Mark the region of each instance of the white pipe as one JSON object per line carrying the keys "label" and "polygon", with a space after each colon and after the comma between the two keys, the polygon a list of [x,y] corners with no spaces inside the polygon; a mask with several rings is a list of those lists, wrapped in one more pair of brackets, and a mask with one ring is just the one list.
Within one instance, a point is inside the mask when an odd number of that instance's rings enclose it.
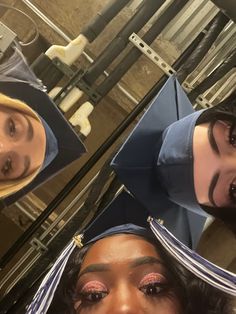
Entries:
{"label": "white pipe", "polygon": [[91,131],[91,127],[90,123],[88,119],[89,116],[92,112],[94,108],[92,104],[88,101],[87,101],[77,110],[69,120],[70,122],[73,126],[77,126],[77,124],[80,128],[80,133],[81,133],[86,137],[88,136]]}
{"label": "white pipe", "polygon": [[[64,112],[66,112],[82,97],[83,93],[79,88],[74,87],[59,104],[60,109]],[[62,87],[55,86],[49,93],[49,95],[52,99],[61,91]]]}
{"label": "white pipe", "polygon": [[52,60],[57,57],[63,62],[68,65],[71,66],[80,56],[83,52],[88,42],[88,39],[82,34],[81,33],[78,37],[73,40],[66,46],[57,45],[53,45],[44,53]]}

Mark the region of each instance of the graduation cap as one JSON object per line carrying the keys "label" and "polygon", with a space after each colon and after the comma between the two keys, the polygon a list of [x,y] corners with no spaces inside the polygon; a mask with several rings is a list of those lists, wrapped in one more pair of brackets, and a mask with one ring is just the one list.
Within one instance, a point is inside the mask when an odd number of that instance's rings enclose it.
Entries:
{"label": "graduation cap", "polygon": [[121,148],[111,163],[120,180],[135,197],[141,202],[154,214],[158,209],[169,208],[173,207],[173,203],[177,204],[199,215],[206,216],[205,212],[201,208],[197,201],[194,188],[193,173],[193,134],[195,125],[197,120],[203,111],[194,112],[193,108],[185,93],[175,77],[171,76],[168,80]]}
{"label": "graduation cap", "polygon": [[[212,264],[197,254],[186,247],[176,239],[171,236],[167,230],[156,221],[149,217],[146,208],[128,193],[123,191],[99,214],[95,220],[86,227],[81,233],[76,235],[71,243],[66,247],[42,282],[39,288],[27,310],[26,314],[46,313],[53,299],[56,290],[68,260],[75,247],[81,248],[86,245],[94,243],[99,240],[111,235],[120,234],[133,234],[156,240],[156,237],[168,252],[189,270],[207,282],[217,286],[223,290],[229,291],[236,296],[236,276]],[[198,267],[194,267],[193,263],[191,259],[197,260]],[[213,279],[208,273],[208,269],[214,274]],[[188,253],[190,257],[185,257]],[[223,282],[227,280],[227,285]]]}
{"label": "graduation cap", "polygon": [[7,65],[0,67],[0,77],[1,81],[0,88],[0,92],[12,98],[20,99],[35,111],[37,112],[43,123],[46,135],[46,150],[45,159],[40,172],[32,182],[19,191],[5,198],[0,206],[7,206],[9,205],[53,176],[73,161],[77,159],[86,151],[84,146],[76,133],[53,102],[43,90],[43,87],[26,63],[20,52],[16,50],[16,52]]}
{"label": "graduation cap", "polygon": [[154,236],[148,226],[147,220],[148,216],[148,213],[144,207],[129,194],[125,192],[123,192],[104,209],[93,222],[86,227],[81,233],[75,236],[73,241],[66,247],[42,282],[32,302],[28,308],[26,313],[29,314],[42,313],[46,313],[52,301],[55,292],[67,262],[71,253],[72,253],[76,246],[81,247],[91,243],[93,243],[107,236],[116,234],[125,233],[141,235],[154,238]]}

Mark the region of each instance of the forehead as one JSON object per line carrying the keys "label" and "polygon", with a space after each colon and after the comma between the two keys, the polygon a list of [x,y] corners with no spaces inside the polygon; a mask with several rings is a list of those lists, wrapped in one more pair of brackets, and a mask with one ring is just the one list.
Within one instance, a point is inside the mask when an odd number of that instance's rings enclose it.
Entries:
{"label": "forehead", "polygon": [[0,114],[2,117],[14,114],[18,114],[22,115],[31,116],[27,113],[29,112],[24,112],[20,109],[22,108],[17,109],[9,106],[9,107],[5,105],[0,104]]}
{"label": "forehead", "polygon": [[20,112],[21,114],[21,111],[17,110],[14,108],[12,108],[2,104],[0,104],[0,113],[5,113]]}
{"label": "forehead", "polygon": [[34,119],[37,121],[39,121],[39,119],[37,117],[36,112],[35,115],[33,114],[29,105],[25,104],[25,107],[20,107],[20,106],[16,108],[9,105],[3,104],[1,102],[1,97],[0,100],[0,114],[14,114],[12,113],[22,114]]}
{"label": "forehead", "polygon": [[143,238],[139,236],[128,234],[121,234],[119,235],[111,236],[98,241],[91,247],[86,255],[84,260],[82,264],[82,269],[90,264],[101,263],[110,263],[108,264],[117,263],[125,263],[144,256],[151,256],[160,259],[160,257],[158,253],[153,245]]}

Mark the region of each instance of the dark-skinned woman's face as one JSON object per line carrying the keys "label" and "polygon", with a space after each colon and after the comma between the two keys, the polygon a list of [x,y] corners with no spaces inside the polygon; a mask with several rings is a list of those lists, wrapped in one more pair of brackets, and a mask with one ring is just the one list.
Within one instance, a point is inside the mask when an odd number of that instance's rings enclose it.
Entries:
{"label": "dark-skinned woman's face", "polygon": [[90,248],[85,257],[79,274],[76,288],[74,308],[78,314],[96,313],[97,314],[141,314],[145,313],[154,314],[177,314],[181,313],[181,306],[169,280],[168,271],[162,261],[154,246],[141,237],[134,235],[121,234],[105,238],[98,241]]}

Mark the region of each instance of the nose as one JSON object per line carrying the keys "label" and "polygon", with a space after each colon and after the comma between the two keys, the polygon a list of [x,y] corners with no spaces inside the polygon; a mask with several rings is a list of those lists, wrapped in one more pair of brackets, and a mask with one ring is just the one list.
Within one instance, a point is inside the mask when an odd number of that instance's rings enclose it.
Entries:
{"label": "nose", "polygon": [[0,152],[1,154],[5,153],[6,154],[13,151],[16,153],[18,153],[20,155],[23,153],[27,154],[32,151],[34,147],[33,146],[31,143],[29,143],[22,141],[12,141],[8,139],[5,137],[1,136],[0,139]]}
{"label": "nose", "polygon": [[112,307],[109,313],[118,314],[144,314],[140,301],[139,291],[138,289],[134,287],[130,287],[124,284],[117,289],[113,295],[113,299],[111,302]]}
{"label": "nose", "polygon": [[13,141],[9,141],[6,137],[2,136],[0,136],[0,153],[5,153],[15,150],[13,149],[17,146]]}
{"label": "nose", "polygon": [[4,143],[0,140],[0,153],[5,147]]}

